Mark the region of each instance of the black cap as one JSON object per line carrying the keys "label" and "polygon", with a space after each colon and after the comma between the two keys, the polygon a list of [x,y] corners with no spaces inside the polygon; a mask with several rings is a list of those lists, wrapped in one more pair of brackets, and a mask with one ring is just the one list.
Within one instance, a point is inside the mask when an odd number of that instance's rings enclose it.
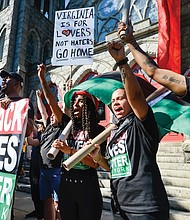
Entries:
{"label": "black cap", "polygon": [[10,76],[10,77],[15,79],[20,82],[23,83],[23,79],[21,75],[16,72],[7,72],[3,70],[2,70],[0,74],[1,78],[5,78],[6,76]]}

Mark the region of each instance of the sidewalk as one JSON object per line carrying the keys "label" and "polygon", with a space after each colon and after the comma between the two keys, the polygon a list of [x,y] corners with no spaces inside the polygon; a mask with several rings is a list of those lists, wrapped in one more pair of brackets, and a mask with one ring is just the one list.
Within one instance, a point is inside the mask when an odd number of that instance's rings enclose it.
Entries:
{"label": "sidewalk", "polygon": [[[15,200],[14,208],[15,218],[13,219],[18,220],[26,220],[25,215],[29,213],[34,210],[34,206],[32,201],[31,196],[29,193],[19,192],[21,191],[16,191]],[[36,220],[36,218],[26,218],[29,220]]]}
{"label": "sidewalk", "polygon": [[[25,218],[25,215],[29,213],[34,210],[33,201],[32,203],[31,195],[29,193],[19,192],[21,191],[16,191],[15,200],[14,209],[15,215],[15,219],[13,220],[36,220],[36,218]],[[101,220],[112,220],[112,217],[110,213],[105,211],[103,211]]]}

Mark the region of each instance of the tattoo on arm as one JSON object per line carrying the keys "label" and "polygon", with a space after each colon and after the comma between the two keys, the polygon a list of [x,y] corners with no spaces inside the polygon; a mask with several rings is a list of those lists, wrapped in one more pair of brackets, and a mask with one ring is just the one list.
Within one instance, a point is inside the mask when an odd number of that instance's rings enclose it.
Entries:
{"label": "tattoo on arm", "polygon": [[179,85],[181,81],[180,80],[176,80],[174,77],[170,77],[169,80],[171,82],[175,83]]}
{"label": "tattoo on arm", "polygon": [[126,76],[125,69],[123,68],[121,68],[120,72],[121,70],[121,78],[124,85],[125,85],[126,80]]}
{"label": "tattoo on arm", "polygon": [[151,57],[147,57],[145,61],[143,62],[146,66],[147,65],[152,68],[153,67],[157,68],[158,66],[155,62]]}
{"label": "tattoo on arm", "polygon": [[134,43],[133,45],[135,49],[136,50],[143,54],[146,58],[147,59],[143,62],[144,64],[150,66],[148,67],[153,67],[158,68],[158,66],[156,62],[150,57],[147,55],[148,54],[144,52],[146,51],[143,51],[137,43]]}
{"label": "tattoo on arm", "polygon": [[163,75],[161,79],[167,80],[168,78],[168,76],[167,75]]}
{"label": "tattoo on arm", "polygon": [[160,79],[168,80],[170,82],[180,85],[180,84],[184,84],[182,81],[178,80],[173,77],[169,77],[166,75],[165,75]]}

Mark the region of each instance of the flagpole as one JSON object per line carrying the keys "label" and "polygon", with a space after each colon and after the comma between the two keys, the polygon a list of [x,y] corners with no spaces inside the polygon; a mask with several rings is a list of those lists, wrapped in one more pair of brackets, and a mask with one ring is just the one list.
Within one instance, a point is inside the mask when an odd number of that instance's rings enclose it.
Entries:
{"label": "flagpole", "polygon": [[[124,0],[123,8],[122,13],[122,19],[121,21],[127,25],[128,23],[129,25],[129,18],[130,4],[131,0]],[[123,40],[125,39],[126,35],[126,31],[121,31],[120,34],[120,39]]]}

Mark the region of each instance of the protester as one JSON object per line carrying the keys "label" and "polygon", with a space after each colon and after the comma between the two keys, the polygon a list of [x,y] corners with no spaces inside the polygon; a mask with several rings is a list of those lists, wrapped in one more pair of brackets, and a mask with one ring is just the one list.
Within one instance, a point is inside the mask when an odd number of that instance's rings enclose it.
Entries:
{"label": "protester", "polygon": [[[60,187],[59,192],[59,206],[62,219],[71,220],[98,220],[101,218],[102,208],[103,203],[96,169],[98,166],[98,164],[94,162],[90,156],[86,156],[83,160],[76,164],[73,168],[68,171],[66,171],[63,167],[62,171]],[[98,122],[96,110],[98,106],[98,103],[96,99],[85,91],[79,91],[74,93],[70,106],[71,115],[72,123],[72,130],[67,140],[67,144],[60,140],[56,140],[53,145],[55,147],[64,152],[66,159],[77,151],[84,146],[87,141],[95,137],[104,130],[104,127],[100,126]],[[106,142],[102,143],[102,153],[104,154]]]}
{"label": "protester", "polygon": [[[22,99],[22,97],[20,95],[23,85],[23,81],[24,83],[22,76],[16,72],[7,72],[3,70],[2,70],[0,74],[0,75],[2,79],[1,91],[0,98],[0,106],[6,110],[11,102],[14,102]],[[32,132],[33,130],[34,116],[34,111],[33,106],[31,102],[29,102],[28,115],[28,119],[26,131],[25,137],[29,136]],[[16,181],[16,183],[21,172],[22,164],[22,157],[21,157],[18,168],[17,172],[17,176]],[[13,208],[15,196],[15,192],[14,190],[13,199],[13,200],[11,212],[11,220],[15,219],[14,218],[14,215]]]}
{"label": "protester", "polygon": [[37,89],[36,94],[37,106],[41,115],[42,118],[39,120],[35,119],[35,123],[37,127],[34,131],[33,133],[34,133],[33,137],[28,137],[27,141],[30,146],[31,144],[32,148],[31,156],[30,169],[30,178],[31,190],[31,194],[35,209],[31,212],[27,214],[26,214],[25,218],[36,217],[38,218],[36,219],[43,219],[44,217],[44,204],[42,200],[40,198],[40,189],[39,185],[40,175],[40,142],[42,133],[44,133],[46,122],[48,115],[45,107],[42,100],[42,91]]}
{"label": "protester", "polygon": [[[2,70],[0,74],[0,75],[2,79],[1,93],[0,98],[0,105],[2,108],[7,109],[7,108],[10,103],[10,102],[17,101],[21,99],[20,93],[22,89],[23,85],[23,79],[21,75],[16,72],[7,72],[3,70]],[[29,102],[28,116],[28,120],[26,132],[26,137],[28,136],[32,133],[33,129],[34,117],[34,110],[33,106],[31,102]]]}
{"label": "protester", "polygon": [[120,36],[121,31],[125,31],[126,35],[124,38],[124,40],[127,44],[128,47],[132,53],[134,57],[134,58],[141,68],[146,72],[148,76],[165,87],[172,91],[177,95],[182,97],[185,101],[190,102],[190,78],[172,71],[171,70],[163,69],[159,68],[158,66],[151,57],[142,50],[136,41],[133,35],[133,29],[130,21],[129,24],[130,25],[126,25],[122,22],[120,22],[118,26],[118,35]]}
{"label": "protester", "polygon": [[38,67],[38,76],[42,85],[42,89],[48,104],[52,112],[51,117],[46,118],[46,127],[44,132],[41,137],[40,146],[41,161],[40,174],[40,197],[44,202],[45,219],[48,220],[61,219],[60,217],[58,205],[58,189],[60,182],[61,168],[60,168],[62,160],[63,154],[60,150],[55,159],[51,160],[46,156],[52,146],[53,141],[58,138],[61,133],[69,121],[70,120],[68,116],[64,114],[58,105],[56,99],[50,89],[47,83],[44,75],[46,70],[45,64],[40,64]]}
{"label": "protester", "polygon": [[34,133],[33,137],[28,137],[27,139],[27,143],[31,146],[32,146],[31,158],[30,165],[30,176],[31,194],[32,200],[34,204],[35,210],[25,215],[25,218],[35,217],[39,220],[45,219],[44,218],[44,206],[43,202],[40,198],[40,189],[39,185],[40,173],[40,147],[39,145],[41,138],[42,133],[44,133],[45,126],[44,126],[43,122],[39,121],[40,120],[35,120],[35,121],[37,128],[35,129],[33,133]]}
{"label": "protester", "polygon": [[156,155],[159,143],[159,133],[153,112],[146,101],[141,88],[135,76],[132,72],[128,64],[125,55],[123,43],[119,42],[112,42],[108,45],[108,49],[111,55],[115,60],[120,69],[124,87],[113,92],[112,97],[112,108],[114,115],[114,122],[117,126],[117,128],[112,130],[109,143],[107,147],[107,153],[105,158],[99,151],[99,146],[95,145],[97,148],[91,154],[94,160],[101,166],[111,172],[111,183],[112,199],[111,204],[114,220],[124,219],[135,220],[165,220],[169,219],[169,205],[165,189],[163,184],[158,166],[156,162]]}

